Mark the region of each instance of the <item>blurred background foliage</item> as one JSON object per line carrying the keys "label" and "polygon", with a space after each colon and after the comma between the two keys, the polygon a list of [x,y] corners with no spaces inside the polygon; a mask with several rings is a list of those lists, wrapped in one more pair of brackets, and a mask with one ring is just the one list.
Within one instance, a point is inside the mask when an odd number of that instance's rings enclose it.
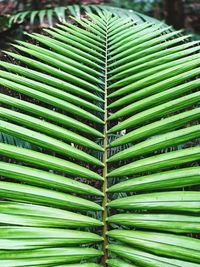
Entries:
{"label": "blurred background foliage", "polygon": [[180,29],[181,28],[185,28],[195,34],[200,34],[200,0],[114,0],[110,2],[114,5],[120,7],[137,10],[138,11],[154,17],[158,19],[163,20],[167,23],[174,26],[174,28]]}

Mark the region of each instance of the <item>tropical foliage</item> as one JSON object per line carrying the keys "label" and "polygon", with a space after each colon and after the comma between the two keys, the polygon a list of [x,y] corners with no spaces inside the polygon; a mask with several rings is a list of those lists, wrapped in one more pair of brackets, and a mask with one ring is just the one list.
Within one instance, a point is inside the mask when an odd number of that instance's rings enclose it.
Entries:
{"label": "tropical foliage", "polygon": [[80,18],[84,13],[93,13],[100,14],[104,11],[112,12],[115,15],[125,18],[130,18],[134,19],[137,23],[147,21],[159,23],[156,19],[150,17],[132,10],[115,7],[107,5],[94,5],[91,4],[87,5],[74,5],[60,6],[52,8],[48,8],[40,10],[30,10],[18,12],[10,16],[9,22],[11,26],[16,23],[21,23],[28,19],[29,19],[31,25],[38,20],[41,26],[48,26],[52,27],[54,23],[54,18],[61,22],[65,22],[69,17],[69,15]]}
{"label": "tropical foliage", "polygon": [[41,266],[96,267],[100,266],[129,267],[134,266],[167,267],[171,266],[188,267],[197,267],[200,263],[200,240],[193,235],[200,233],[200,193],[192,187],[200,184],[200,168],[197,163],[200,158],[200,149],[196,144],[195,140],[200,137],[200,127],[198,123],[200,116],[198,105],[200,94],[198,90],[200,83],[200,56],[198,42],[190,42],[187,36],[182,36],[179,31],[175,31],[152,22],[140,22],[115,16],[108,12],[95,15],[89,12],[87,18],[75,19],[73,23],[64,23],[50,30],[46,29],[44,34],[30,34],[30,42],[19,41],[13,45],[14,51],[5,52],[8,56],[13,58],[17,64],[1,61],[0,84],[14,93],[10,96],[2,92],[0,96],[0,131],[9,136],[30,143],[29,147],[22,147],[2,141],[0,145],[0,172],[3,179],[0,183],[0,266],[8,267],[27,266]]}

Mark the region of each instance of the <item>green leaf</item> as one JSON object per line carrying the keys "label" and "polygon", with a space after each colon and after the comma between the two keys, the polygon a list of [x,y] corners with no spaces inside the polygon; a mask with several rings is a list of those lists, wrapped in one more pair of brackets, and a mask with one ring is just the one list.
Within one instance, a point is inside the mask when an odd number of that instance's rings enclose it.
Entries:
{"label": "green leaf", "polygon": [[112,259],[107,261],[108,265],[108,266],[115,267],[136,267],[136,265],[130,264],[118,259]]}
{"label": "green leaf", "polygon": [[110,192],[132,192],[149,191],[153,191],[165,189],[179,188],[188,186],[197,185],[199,184],[200,174],[200,169],[199,167],[195,167],[193,168],[186,168],[157,173],[144,176],[140,177],[136,177],[119,183],[112,186],[107,190]]}
{"label": "green leaf", "polygon": [[28,204],[17,202],[0,201],[0,205],[1,211],[0,222],[1,224],[26,226],[39,227],[68,228],[92,227],[102,226],[101,222],[95,219],[81,214],[55,208],[36,205]]}
{"label": "green leaf", "polygon": [[[32,165],[40,166],[47,169],[52,169],[65,172],[72,175],[79,175],[79,176],[98,180],[102,180],[102,178],[100,175],[96,174],[92,171],[69,161],[42,153],[27,149],[20,148],[16,148],[15,146],[13,146],[5,144],[0,143],[0,149],[1,155],[7,156],[17,160],[26,162],[31,164]],[[14,152],[13,149],[14,147],[15,147],[15,148]]]}
{"label": "green leaf", "polygon": [[174,146],[182,143],[186,143],[187,141],[195,139],[200,137],[200,126],[198,125],[196,126],[188,127],[188,128],[175,131],[161,135],[155,136],[155,137],[129,148],[122,151],[109,158],[108,162],[110,162],[128,159],[128,158],[132,158],[136,156],[149,154],[150,152],[155,151],[172,146]]}
{"label": "green leaf", "polygon": [[[14,50],[5,53],[4,61],[0,61],[0,84],[2,88],[0,96],[0,144],[0,266],[14,267],[21,266],[51,266],[98,267],[102,266],[127,267],[135,266],[164,267],[197,267],[200,262],[200,256],[198,235],[200,231],[200,195],[199,190],[200,174],[198,161],[200,157],[199,137],[200,129],[198,123],[200,116],[199,108],[200,64],[199,42],[191,42],[188,36],[184,36],[163,23],[136,12],[102,5],[72,5],[69,6],[22,12],[10,18],[10,23],[17,23],[29,18],[32,24],[36,19],[43,25],[46,20],[51,28],[40,34],[36,33],[28,34],[26,41],[17,41],[13,44]],[[52,27],[56,16],[59,22],[56,27]]]}
{"label": "green leaf", "polygon": [[141,231],[121,230],[113,230],[108,233],[109,236],[121,241],[129,244],[143,249],[154,253],[160,255],[172,257],[179,259],[186,260],[198,263],[200,262],[200,255],[199,251],[200,247],[200,240],[196,239],[190,237],[178,236],[171,234],[157,233]]}
{"label": "green leaf", "polygon": [[178,260],[170,258],[163,257],[157,256],[134,248],[126,247],[128,246],[116,245],[109,245],[108,247],[109,251],[111,251],[124,258],[130,260],[135,263],[141,265],[149,267],[170,267],[174,266],[183,267],[198,267],[198,264],[186,261]]}
{"label": "green leaf", "polygon": [[0,162],[0,172],[2,176],[7,177],[14,180],[27,183],[27,184],[44,187],[51,189],[59,190],[65,192],[69,192],[83,194],[95,195],[102,196],[102,192],[97,189],[96,189],[89,185],[81,183],[75,180],[70,179],[66,177],[49,172],[47,172],[33,168],[22,166],[15,164]]}
{"label": "green leaf", "polygon": [[176,115],[172,116],[166,118],[146,125],[138,128],[128,133],[113,141],[110,145],[110,147],[121,145],[126,143],[135,141],[149,137],[159,133],[159,134],[168,131],[177,129],[186,124],[197,120],[200,118],[200,109],[197,108],[192,110],[183,112]]}
{"label": "green leaf", "polygon": [[19,201],[30,203],[43,204],[49,206],[54,206],[52,207],[67,209],[67,208],[72,209],[79,210],[102,210],[102,207],[95,203],[89,200],[63,193],[45,189],[39,187],[35,187],[27,185],[19,184],[8,182],[1,182],[0,185],[0,196],[6,200]]}
{"label": "green leaf", "polygon": [[0,256],[0,264],[6,266],[4,265],[11,266],[20,266],[21,263],[24,266],[32,265],[34,266],[46,264],[56,264],[69,263],[78,262],[82,260],[86,260],[97,256],[101,256],[103,254],[102,253],[95,249],[91,248],[79,248],[75,247],[73,248],[49,248],[29,250],[13,252],[7,251],[1,251]]}
{"label": "green leaf", "polygon": [[18,227],[8,227],[0,226],[1,231],[0,238],[1,242],[0,249],[11,250],[16,250],[22,249],[20,250],[30,249],[50,247],[59,247],[71,245],[85,244],[89,243],[98,242],[102,240],[102,238],[96,234],[80,231],[76,231],[60,229],[48,228],[42,229],[44,228]]}
{"label": "green leaf", "polygon": [[108,222],[128,226],[135,227],[143,229],[147,228],[148,229],[178,233],[199,233],[200,229],[200,218],[197,216],[180,215],[172,214],[139,214],[123,213],[125,214],[120,214],[114,215],[108,218]]}
{"label": "green leaf", "polygon": [[114,207],[120,209],[130,209],[155,210],[175,211],[190,212],[198,213],[200,209],[200,193],[198,192],[192,191],[188,192],[180,191],[175,191],[171,192],[167,192],[151,193],[138,195],[127,197],[121,198],[114,200],[109,203],[109,207]]}
{"label": "green leaf", "polygon": [[47,122],[43,120],[32,117],[34,116],[25,115],[25,114],[8,109],[0,107],[0,117],[5,118],[18,123],[24,126],[26,126],[44,133],[71,143],[71,142],[94,149],[94,150],[103,151],[103,148],[94,142],[82,136],[81,135],[66,129],[63,127],[58,126],[52,123]]}
{"label": "green leaf", "polygon": [[41,134],[23,127],[18,126],[12,123],[10,123],[0,120],[0,131],[14,136],[17,137],[26,141],[56,152],[60,154],[82,160],[91,163],[99,165],[103,164],[98,160],[84,152],[81,151],[63,142],[51,137],[46,136],[48,135]]}
{"label": "green leaf", "polygon": [[179,165],[190,162],[200,159],[200,150],[199,146],[194,148],[190,148],[171,152],[162,154],[139,160],[129,164],[123,166],[109,173],[109,177],[117,176],[130,175],[137,173],[146,171],[150,171],[160,169],[164,169],[177,165]]}

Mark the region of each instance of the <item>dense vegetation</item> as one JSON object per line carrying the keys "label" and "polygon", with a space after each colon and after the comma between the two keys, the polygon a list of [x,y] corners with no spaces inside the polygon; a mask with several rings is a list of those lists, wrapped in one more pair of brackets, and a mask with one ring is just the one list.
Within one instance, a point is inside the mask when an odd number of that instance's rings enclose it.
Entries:
{"label": "dense vegetation", "polygon": [[8,267],[27,266],[41,266],[96,267],[100,266],[129,267],[133,266],[167,267],[171,266],[188,267],[198,267],[200,262],[200,240],[194,236],[200,232],[200,193],[195,189],[200,183],[200,168],[197,163],[200,158],[200,149],[196,141],[200,136],[200,127],[198,123],[200,116],[198,105],[200,98],[199,86],[200,62],[199,45],[164,24],[149,20],[144,22],[145,16],[136,13],[132,14],[137,20],[118,17],[109,12],[98,11],[98,16],[89,12],[86,18],[74,19],[72,23],[60,24],[54,28],[45,30],[45,34],[29,34],[29,42],[19,41],[13,44],[14,50],[6,52],[7,60],[0,61],[0,85],[4,88],[0,95],[0,130],[3,134],[0,150],[0,173],[3,179],[0,183],[0,266]]}

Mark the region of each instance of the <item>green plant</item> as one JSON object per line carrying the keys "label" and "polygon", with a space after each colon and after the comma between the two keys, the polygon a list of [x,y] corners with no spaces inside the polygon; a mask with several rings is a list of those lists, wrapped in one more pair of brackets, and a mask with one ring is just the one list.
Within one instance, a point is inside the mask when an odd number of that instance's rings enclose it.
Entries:
{"label": "green plant", "polygon": [[4,16],[0,16],[0,32],[2,32],[6,29],[8,28],[9,21],[8,17]]}
{"label": "green plant", "polygon": [[[155,4],[153,0],[126,0],[122,1],[118,0],[110,0],[109,3],[118,7],[119,7],[125,8],[132,9],[136,10],[140,12],[144,12],[146,13],[152,10],[153,9],[153,5]],[[156,1],[158,2],[163,2],[161,1]],[[160,4],[162,3],[158,3]]]}
{"label": "green plant", "polygon": [[135,20],[135,22],[140,23],[146,21],[157,23],[161,23],[155,19],[145,15],[129,9],[125,9],[107,5],[95,5],[89,4],[91,5],[74,5],[60,6],[52,8],[48,8],[40,10],[31,10],[18,12],[10,16],[9,22],[11,26],[16,23],[22,23],[29,19],[31,24],[33,24],[37,21],[39,21],[40,25],[44,27],[44,26],[48,26],[52,27],[54,23],[54,18],[61,22],[65,22],[70,15],[80,18],[85,12],[90,13],[102,14],[105,11],[111,12],[115,15],[125,18],[131,18]]}
{"label": "green plant", "polygon": [[[200,158],[200,150],[198,146],[186,147],[190,141],[195,140],[200,136],[200,127],[197,123],[200,113],[197,105],[200,99],[199,85],[200,57],[198,42],[188,42],[188,37],[180,35],[180,31],[170,31],[160,25],[146,22],[137,24],[131,20],[126,20],[105,12],[99,16],[89,13],[88,18],[76,19],[73,24],[67,23],[46,31],[49,35],[33,34],[29,36],[38,44],[19,41],[13,45],[18,52],[5,52],[21,64],[16,64],[0,61],[0,85],[35,101],[24,100],[0,93],[0,131],[42,148],[42,152],[0,143],[0,153],[3,159],[0,163],[0,173],[5,179],[0,182],[0,247],[0,266],[42,266],[95,267],[108,265],[117,267],[146,266],[164,266],[197,267],[200,262],[200,242],[197,238],[186,236],[187,233],[196,234],[200,232],[200,194],[191,187],[200,183],[200,168],[197,163]],[[175,151],[164,150],[175,147]]]}

